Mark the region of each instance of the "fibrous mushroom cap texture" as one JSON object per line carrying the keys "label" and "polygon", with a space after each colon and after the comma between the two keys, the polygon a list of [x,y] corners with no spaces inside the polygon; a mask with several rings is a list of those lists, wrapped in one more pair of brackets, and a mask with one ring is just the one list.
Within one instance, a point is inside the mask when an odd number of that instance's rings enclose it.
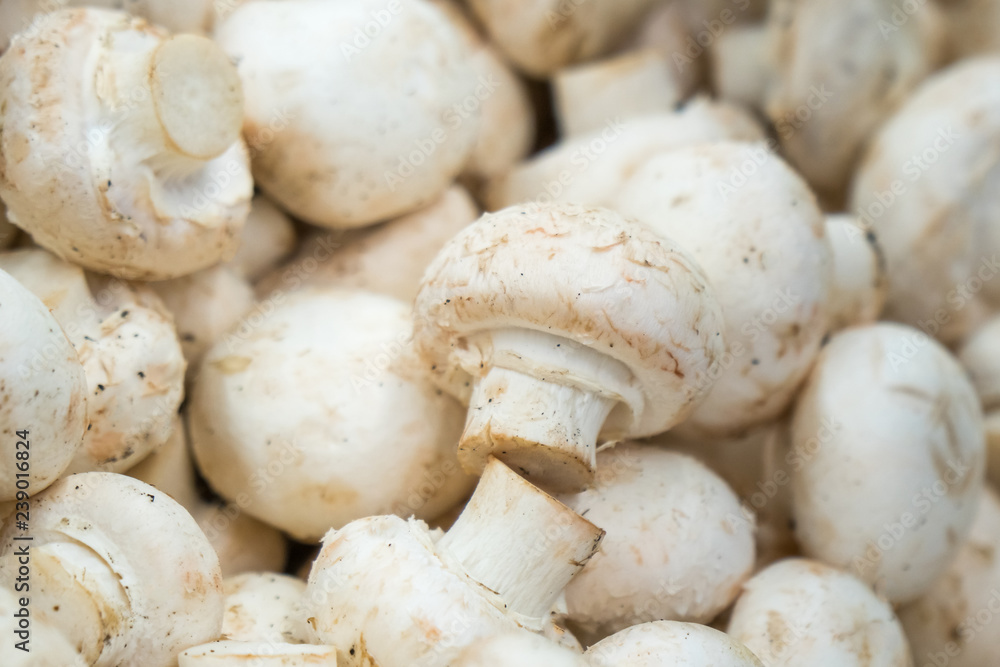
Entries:
{"label": "fibrous mushroom cap texture", "polygon": [[705,377],[723,351],[722,316],[713,291],[695,261],[681,247],[610,210],[569,205],[524,205],[485,215],[453,238],[428,268],[414,307],[414,342],[423,360],[442,387],[465,401],[469,395],[470,369],[486,369],[486,360],[476,363],[480,351],[469,347],[469,336],[498,329],[524,329],[553,335],[599,352],[629,368],[638,397],[620,417],[623,429],[634,435],[650,435],[667,429],[688,414],[709,387],[697,379]]}

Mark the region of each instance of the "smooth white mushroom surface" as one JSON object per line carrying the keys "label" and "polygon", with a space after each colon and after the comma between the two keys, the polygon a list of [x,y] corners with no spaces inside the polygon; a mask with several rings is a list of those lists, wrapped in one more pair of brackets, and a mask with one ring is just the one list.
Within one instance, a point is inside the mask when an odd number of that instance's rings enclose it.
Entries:
{"label": "smooth white mushroom surface", "polygon": [[974,389],[955,359],[937,342],[915,329],[896,324],[882,323],[849,329],[833,336],[821,353],[800,396],[792,418],[792,438],[795,457],[792,485],[796,537],[807,555],[848,570],[896,604],[914,600],[929,590],[951,562],[969,531],[984,482],[985,440],[982,414]]}
{"label": "smooth white mushroom surface", "polygon": [[410,313],[404,303],[372,293],[331,288],[309,288],[288,295],[258,318],[252,317],[218,341],[205,355],[192,392],[188,413],[191,443],[199,469],[215,490],[246,513],[279,528],[302,541],[318,541],[327,530],[365,516],[394,513],[430,519],[456,504],[473,485],[455,459],[455,444],[461,432],[461,406],[434,386],[412,351]]}
{"label": "smooth white mushroom surface", "polygon": [[183,380],[186,365],[171,316],[157,296],[147,286],[93,275],[40,249],[10,251],[0,254],[0,267],[19,280],[48,307],[74,347],[86,377],[87,389],[87,428],[82,446],[69,469],[70,473],[97,470],[121,472],[136,464],[168,439],[173,431],[173,421],[184,395]]}
{"label": "smooth white mushroom surface", "polygon": [[[53,626],[76,648],[86,664],[102,667],[130,664],[164,667],[174,665],[179,651],[218,638],[223,618],[223,590],[218,558],[194,520],[180,505],[153,487],[121,474],[91,472],[66,476],[32,499],[30,514],[31,537],[31,612],[42,622]],[[0,580],[12,587],[19,570],[16,536],[24,534],[12,517],[5,522],[0,537]]]}
{"label": "smooth white mushroom surface", "polygon": [[738,498],[723,480],[693,458],[649,445],[625,444],[598,453],[598,473],[593,486],[579,494],[559,496],[566,505],[608,531],[600,551],[566,589],[567,626],[587,645],[631,626],[650,621],[666,620],[708,623],[735,599],[744,580],[750,576],[754,561],[754,516],[744,517]]}
{"label": "smooth white mushroom surface", "polygon": [[694,433],[734,435],[754,425],[774,420],[786,410],[812,364],[828,327],[828,308],[832,279],[830,252],[825,239],[824,219],[807,184],[764,143],[718,142],[663,152],[647,161],[631,175],[617,197],[617,210],[637,219],[692,253],[719,298],[725,321],[726,352],[711,376],[694,378],[710,391],[681,429]]}
{"label": "smooth white mushroom surface", "polygon": [[481,101],[487,86],[472,63],[473,53],[461,31],[434,5],[424,0],[333,0],[267,0],[241,5],[216,28],[215,39],[236,62],[246,95],[244,133],[251,148],[255,181],[274,201],[296,216],[318,225],[339,229],[361,227],[414,211],[436,199],[465,166],[479,135]]}
{"label": "smooth white mushroom surface", "polygon": [[8,273],[0,269],[0,438],[0,501],[25,501],[55,481],[72,463],[82,446],[87,425],[87,385],[83,367],[75,349],[44,302]]}
{"label": "smooth white mushroom surface", "polygon": [[236,253],[226,264],[234,272],[252,283],[256,282],[294,251],[297,241],[297,234],[292,220],[266,197],[262,195],[256,195],[251,202],[251,208],[241,235],[239,248]]}
{"label": "smooth white mushroom surface", "polygon": [[907,634],[915,661],[919,664],[946,658],[947,664],[956,667],[973,667],[996,664],[1000,659],[1000,635],[990,628],[1000,610],[1000,501],[994,489],[987,488],[980,499],[976,516],[967,540],[945,573],[923,597],[899,611],[900,619]]}
{"label": "smooth white mushroom surface", "polygon": [[327,534],[310,574],[304,601],[307,620],[319,640],[338,647],[338,658],[347,666],[403,667],[413,665],[440,667],[453,664],[463,649],[491,635],[516,631],[520,627],[540,632],[549,623],[548,615],[563,588],[598,550],[604,532],[521,478],[496,459],[491,459],[469,504],[454,526],[442,537],[418,521],[389,516],[366,517]]}
{"label": "smooth white mushroom surface", "polygon": [[585,655],[594,667],[707,667],[765,667],[749,649],[720,631],[698,624],[667,621],[658,621],[636,625],[621,631],[590,647]]}
{"label": "smooth white mushroom surface", "polygon": [[66,9],[42,15],[34,29],[22,33],[0,59],[0,153],[5,167],[0,176],[0,193],[7,207],[8,218],[57,255],[89,269],[129,279],[159,280],[186,275],[234,255],[253,189],[246,147],[239,136],[244,95],[235,69],[221,49],[206,38],[189,35],[175,36],[121,12],[92,9]]}
{"label": "smooth white mushroom surface", "polygon": [[304,643],[307,637],[305,626],[305,617],[302,611],[302,600],[306,585],[302,580],[292,576],[265,572],[246,572],[224,580],[225,612],[221,634],[225,639],[237,641],[254,641],[293,644]]}
{"label": "smooth white mushroom surface", "polygon": [[836,330],[857,324],[867,324],[878,320],[887,298],[888,286],[884,254],[874,233],[864,227],[856,217],[843,214],[825,216],[825,234],[831,253],[833,280],[827,308],[830,314],[829,329]]}
{"label": "smooth white mushroom surface", "polygon": [[889,289],[884,317],[914,326],[950,345],[960,341],[1000,307],[1000,281],[995,280],[998,270],[995,254],[1000,248],[996,227],[996,203],[992,194],[1000,185],[1000,151],[997,147],[1000,134],[1000,56],[963,60],[929,77],[881,127],[872,139],[854,177],[849,208],[866,228],[874,230],[885,253]]}
{"label": "smooth white mushroom surface", "polygon": [[598,441],[647,436],[669,429],[691,413],[710,388],[709,373],[714,370],[724,348],[721,313],[714,292],[698,265],[681,246],[608,209],[563,205],[515,206],[483,217],[450,240],[426,271],[414,308],[414,343],[424,365],[440,386],[469,406],[458,457],[467,471],[480,471],[489,455],[497,456],[525,475],[557,491],[579,491],[593,478]]}
{"label": "smooth white mushroom surface", "polygon": [[483,639],[468,646],[453,663],[453,667],[587,667],[591,664],[580,654],[563,647],[543,637],[524,630],[512,633],[499,634]]}

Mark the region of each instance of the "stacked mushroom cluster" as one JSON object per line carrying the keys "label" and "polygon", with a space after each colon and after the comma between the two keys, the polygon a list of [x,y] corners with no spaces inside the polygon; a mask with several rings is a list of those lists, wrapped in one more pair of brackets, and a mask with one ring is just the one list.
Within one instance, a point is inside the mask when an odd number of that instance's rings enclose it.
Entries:
{"label": "stacked mushroom cluster", "polygon": [[182,0],[0,0],[0,666],[341,667],[997,667],[1000,658],[1000,346],[1000,0]]}

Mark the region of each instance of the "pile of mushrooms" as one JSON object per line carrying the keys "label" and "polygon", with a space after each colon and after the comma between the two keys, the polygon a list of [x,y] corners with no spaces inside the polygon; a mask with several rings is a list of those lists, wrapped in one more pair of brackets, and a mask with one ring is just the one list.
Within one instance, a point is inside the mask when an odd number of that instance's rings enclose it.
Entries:
{"label": "pile of mushrooms", "polygon": [[0,666],[9,667],[995,667],[1000,664],[1000,22],[1000,0],[0,0]]}

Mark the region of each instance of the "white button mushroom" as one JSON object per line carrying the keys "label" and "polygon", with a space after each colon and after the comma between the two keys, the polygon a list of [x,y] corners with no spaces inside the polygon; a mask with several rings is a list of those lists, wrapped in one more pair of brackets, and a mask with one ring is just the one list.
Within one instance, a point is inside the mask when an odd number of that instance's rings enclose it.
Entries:
{"label": "white button mushroom", "polygon": [[251,202],[251,208],[242,232],[239,248],[236,255],[225,264],[238,275],[252,283],[256,282],[294,251],[297,243],[297,237],[294,225],[290,219],[267,198],[263,195],[256,195]]}
{"label": "white button mushroom", "polygon": [[67,469],[81,448],[87,423],[87,386],[83,368],[75,350],[46,305],[8,273],[0,269],[0,437],[0,501],[24,500],[51,484]]}
{"label": "white button mushroom", "polygon": [[946,572],[922,598],[900,610],[899,616],[918,665],[932,664],[953,667],[976,667],[1000,664],[1000,634],[991,626],[1000,614],[1000,499],[992,489],[986,489],[980,500],[979,507],[969,537]]}
{"label": "white button mushroom", "polygon": [[969,60],[945,69],[928,79],[885,124],[873,139],[853,183],[851,209],[866,227],[874,230],[886,256],[889,290],[884,317],[915,326],[951,345],[974,329],[988,313],[1000,309],[1000,280],[994,279],[1000,270],[995,253],[1000,250],[994,193],[1000,185],[1000,154],[994,147],[1000,136],[1000,57]]}
{"label": "white button mushroom", "polygon": [[827,309],[830,315],[829,329],[836,330],[852,325],[870,323],[877,320],[884,306],[888,289],[885,261],[881,248],[873,232],[865,229],[854,216],[841,214],[826,216],[825,233],[831,252],[833,279]]}
{"label": "white button mushroom", "polygon": [[588,649],[586,656],[593,667],[764,667],[751,650],[719,631],[699,624],[665,621],[659,621],[633,626],[603,640]]}
{"label": "white button mushroom", "polygon": [[913,664],[904,633],[890,605],[875,595],[868,586],[849,574],[817,562],[801,559],[792,559],[776,563],[749,580],[732,613],[727,632],[753,652],[765,667],[799,667],[807,665],[821,665],[834,667],[908,667]]}
{"label": "white button mushroom", "polygon": [[[785,154],[824,199],[837,204],[842,200],[855,165],[871,133],[903,102],[910,91],[937,66],[943,51],[943,33],[940,15],[933,3],[927,2],[901,22],[894,22],[893,11],[899,11],[892,0],[776,0],[770,4],[766,30],[741,35],[767,41],[763,50],[747,38],[740,49],[722,49],[714,53],[719,82],[756,80],[762,66],[752,63],[752,58],[764,56],[765,79],[757,83],[761,96],[755,101],[773,123]],[[724,72],[735,67],[739,76]]]}
{"label": "white button mushroom", "polygon": [[83,445],[68,470],[74,472],[97,470],[116,472],[127,470],[167,440],[172,431],[172,421],[182,401],[185,363],[173,324],[161,301],[147,287],[85,274],[80,268],[62,261],[45,251],[37,249],[0,253],[0,267],[15,277],[47,305],[76,349],[85,374],[88,387],[88,425]]}
{"label": "white button mushroom", "polygon": [[339,647],[339,659],[350,667],[376,664],[382,667],[446,667],[467,646],[490,635],[514,631],[520,626],[538,632],[547,625],[549,612],[563,588],[598,549],[604,532],[528,483],[497,460],[491,459],[471,501],[455,525],[439,540],[422,522],[390,516],[364,518],[328,533],[311,572],[304,601],[308,621],[321,641]]}
{"label": "white button mushroom", "polygon": [[424,0],[338,0],[303,0],[295,2],[260,1],[242,5],[217,27],[216,40],[237,61],[246,94],[245,132],[253,150],[253,173],[258,185],[281,206],[308,222],[332,228],[355,228],[411,212],[435,200],[464,167],[479,133],[478,79],[464,37],[439,9]]}
{"label": "white button mushroom", "polygon": [[244,572],[263,571],[281,571],[285,565],[287,546],[285,537],[276,529],[255,519],[243,512],[237,504],[220,504],[203,500],[197,488],[194,466],[188,447],[183,423],[179,415],[175,417],[172,434],[169,439],[141,462],[127,471],[128,475],[147,483],[168,494],[179,503],[194,517],[218,555],[223,576],[230,577]]}
{"label": "white button mushroom", "polygon": [[[182,507],[155,488],[128,477],[111,473],[82,473],[63,478],[31,500],[30,578],[32,613],[59,629],[89,664],[104,667],[123,665],[170,667],[182,649],[218,638],[223,616],[222,579],[216,555],[192,518]],[[11,585],[18,575],[17,536],[22,534],[15,521],[7,520],[0,535],[0,577]]]}
{"label": "white button mushroom", "polygon": [[167,279],[205,268],[234,253],[252,192],[248,155],[240,137],[242,93],[237,72],[223,52],[209,39],[188,35],[173,37],[123,13],[92,9],[56,11],[41,18],[35,29],[22,34],[0,60],[0,118],[3,124],[0,151],[5,168],[0,176],[0,189],[10,220],[31,234],[39,244],[87,269],[131,279]]}
{"label": "white button mushroom", "polygon": [[707,623],[735,599],[744,580],[750,576],[754,563],[754,521],[743,516],[738,498],[722,479],[692,458],[652,446],[629,444],[602,451],[598,456],[599,471],[594,486],[581,493],[558,497],[570,508],[608,530],[601,551],[566,589],[567,625],[587,645],[630,626],[648,621],[669,620]]}
{"label": "white button mushroom", "polygon": [[265,301],[278,298],[277,294],[307,286],[335,286],[357,288],[388,295],[411,304],[417,293],[424,271],[447,241],[478,218],[479,212],[468,192],[460,186],[452,186],[434,203],[417,211],[374,227],[345,233],[339,232],[317,233],[306,239],[292,261],[270,273],[256,287],[259,296]]}
{"label": "white button mushroom", "polygon": [[[6,667],[87,667],[87,663],[61,632],[35,613],[33,618],[30,606],[21,606],[25,602],[30,605],[32,600],[17,593],[14,586],[2,585],[0,592],[0,629],[7,641],[0,643],[0,663]],[[26,618],[27,630],[19,627],[22,618]]]}
{"label": "white button mushroom", "polygon": [[328,646],[278,643],[273,642],[223,640],[206,644],[185,650],[178,657],[178,667],[338,667],[336,647]]}
{"label": "white button mushroom", "polygon": [[[691,3],[680,0],[659,4],[649,13],[626,44],[624,50],[638,51],[648,49],[656,50],[669,65],[669,76],[680,100],[686,99],[692,95],[702,81],[704,73],[704,49],[696,40],[705,29],[706,25],[691,16]],[[725,10],[735,13],[728,4],[731,0],[721,0],[727,5],[718,8],[714,16],[706,17],[710,20],[723,18]],[[701,0],[695,0],[696,6],[702,7],[706,4]]]}
{"label": "white button mushroom", "polygon": [[460,470],[453,448],[461,429],[461,407],[435,387],[412,353],[408,308],[396,300],[367,292],[327,289],[307,289],[291,294],[244,336],[234,332],[216,343],[204,358],[191,398],[189,412],[191,442],[198,466],[214,489],[252,515],[304,541],[316,541],[329,529],[367,515],[395,513],[429,519],[451,507],[467,493],[473,481]]}
{"label": "white button mushroom", "polygon": [[458,456],[466,471],[480,471],[491,454],[556,491],[579,491],[593,478],[598,439],[647,436],[669,429],[691,413],[711,385],[695,381],[713,370],[723,350],[722,317],[713,292],[690,256],[670,241],[607,209],[555,205],[514,207],[486,215],[453,238],[428,268],[414,307],[414,343],[438,384],[470,406]]}
{"label": "white button mushroom", "polygon": [[452,664],[452,667],[587,667],[591,664],[582,656],[536,634],[523,630],[518,632],[501,634],[488,637],[472,644],[463,651]]}
{"label": "white button mushroom", "polygon": [[664,151],[638,168],[619,193],[617,211],[636,218],[688,250],[701,265],[723,308],[727,350],[713,376],[695,380],[708,385],[717,380],[682,430],[718,435],[736,434],[748,427],[778,418],[790,404],[814,360],[828,327],[827,307],[831,281],[830,253],[825,239],[822,215],[807,184],[763,143],[718,142]]}
{"label": "white button mushroom", "polygon": [[305,618],[302,611],[302,600],[306,585],[304,581],[295,577],[267,572],[248,572],[223,580],[223,587],[225,594],[225,612],[221,634],[224,639],[239,641],[256,641],[295,644],[304,643],[308,636],[305,632]]}
{"label": "white button mushroom", "polygon": [[602,129],[564,141],[532,157],[492,183],[485,194],[487,209],[494,210],[529,201],[540,203],[557,202],[613,207],[623,184],[631,173],[649,158],[659,153],[684,146],[727,139],[752,141],[763,138],[763,131],[755,120],[745,111],[737,107],[715,103],[697,97],[675,113],[650,115],[636,118],[612,120]]}
{"label": "white button mushroom", "polygon": [[[968,532],[983,485],[984,439],[982,416],[975,392],[956,361],[938,343],[916,330],[892,323],[849,329],[834,336],[821,353],[797,403],[791,426],[796,461],[792,484],[796,535],[806,554],[845,569],[872,584],[892,602],[901,604],[921,596],[946,569]],[[814,438],[826,422],[836,426],[825,441]]]}
{"label": "white button mushroom", "polygon": [[671,75],[672,69],[668,60],[656,50],[646,49],[622,54],[604,60],[559,70],[553,78],[553,91],[557,121],[563,138],[599,131],[611,120],[617,118],[623,119],[670,112],[683,97]]}
{"label": "white button mushroom", "polygon": [[545,0],[534,2],[523,2],[516,0],[470,0],[469,5],[494,42],[512,62],[532,76],[543,77],[563,67],[604,55],[623,42],[659,0],[588,0],[584,2],[564,2],[560,0]]}

